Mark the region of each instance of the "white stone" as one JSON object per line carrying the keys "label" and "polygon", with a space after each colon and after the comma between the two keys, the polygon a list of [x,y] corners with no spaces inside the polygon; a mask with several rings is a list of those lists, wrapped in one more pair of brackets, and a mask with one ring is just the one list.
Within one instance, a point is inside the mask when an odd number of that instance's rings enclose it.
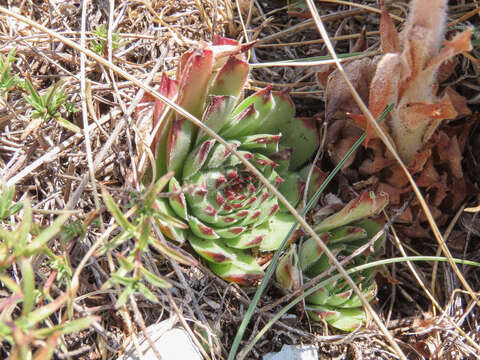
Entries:
{"label": "white stone", "polygon": [[318,353],[316,347],[313,345],[283,345],[281,351],[276,353],[269,353],[263,356],[263,360],[318,360]]}
{"label": "white stone", "polygon": [[[159,353],[162,360],[203,360],[202,356],[188,334],[184,329],[176,327],[171,329],[171,324],[166,321],[152,325],[147,328],[147,332]],[[147,339],[142,335],[138,340],[140,350],[143,357],[139,357],[132,340],[127,346],[125,352],[117,360],[158,360]]]}

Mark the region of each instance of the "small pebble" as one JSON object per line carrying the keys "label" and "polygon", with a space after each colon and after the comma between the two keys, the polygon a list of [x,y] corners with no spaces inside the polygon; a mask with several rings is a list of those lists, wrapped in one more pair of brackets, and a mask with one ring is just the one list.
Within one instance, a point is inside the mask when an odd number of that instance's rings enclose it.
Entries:
{"label": "small pebble", "polygon": [[318,360],[318,353],[316,347],[313,345],[283,345],[281,351],[276,353],[269,353],[264,356],[263,360]]}

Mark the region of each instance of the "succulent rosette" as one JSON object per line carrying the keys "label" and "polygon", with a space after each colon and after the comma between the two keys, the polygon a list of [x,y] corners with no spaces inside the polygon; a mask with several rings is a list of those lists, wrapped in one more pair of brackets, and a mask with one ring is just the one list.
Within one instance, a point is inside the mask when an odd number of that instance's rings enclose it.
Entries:
{"label": "succulent rosette", "polygon": [[[382,226],[378,222],[366,218],[381,211],[388,204],[388,197],[384,192],[376,196],[372,193],[365,192],[349,203],[341,210],[314,227],[320,238],[340,261],[348,257],[352,257],[343,267],[350,268],[367,263],[375,256],[383,241],[383,234],[372,243],[373,252],[370,248],[356,256],[352,256],[356,250],[365,245],[381,230]],[[305,299],[307,311],[311,318],[317,321],[325,321],[333,327],[345,331],[351,331],[362,325],[366,320],[366,315],[362,307],[362,302],[358,296],[344,279],[328,280],[325,285]],[[329,259],[312,237],[303,242],[298,252],[293,247],[282,257],[276,270],[276,279],[285,290],[290,291],[296,290],[302,282],[306,282],[329,269],[332,265]],[[373,269],[367,269],[350,275],[368,301],[375,297],[377,290]]]}
{"label": "succulent rosette", "polygon": [[[212,270],[226,280],[246,284],[261,278],[263,273],[254,256],[260,251],[276,250],[294,223],[294,217],[283,211],[276,197],[229,149],[182,117],[149,96],[145,96],[137,109],[137,126],[155,138],[150,149],[156,158],[155,166],[142,171],[145,179],[158,178],[168,172],[175,172],[169,184],[170,196],[166,199],[158,199],[155,206],[165,215],[157,219],[165,235],[181,242],[186,238],[195,251],[205,259]],[[294,118],[294,105],[286,92],[275,92],[268,86],[239,102],[249,71],[249,66],[242,55],[248,47],[224,38],[216,37],[213,45],[191,51],[183,55],[177,73],[177,81],[163,75],[156,89],[196,117],[226,140],[230,147],[239,152],[295,205],[303,194],[304,182],[297,171],[311,156],[319,145],[315,119]],[[168,220],[176,219],[176,223]]]}

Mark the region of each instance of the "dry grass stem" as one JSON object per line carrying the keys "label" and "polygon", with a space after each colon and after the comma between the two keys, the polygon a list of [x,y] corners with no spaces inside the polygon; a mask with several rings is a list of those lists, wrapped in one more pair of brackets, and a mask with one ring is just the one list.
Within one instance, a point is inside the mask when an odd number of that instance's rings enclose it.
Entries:
{"label": "dry grass stem", "polygon": [[[158,186],[157,178],[142,179],[143,172],[150,167],[154,174],[159,165],[154,148],[155,135],[169,116],[165,115],[149,132],[137,119],[139,106],[147,96],[179,114],[232,153],[293,214],[305,236],[302,245],[312,236],[329,258],[329,270],[300,280],[298,289],[286,293],[274,279],[267,284],[241,342],[238,358],[259,359],[287,344],[314,344],[321,359],[471,359],[480,357],[480,312],[478,271],[473,265],[456,265],[457,258],[475,261],[480,253],[479,183],[480,173],[479,79],[478,8],[474,2],[449,1],[445,39],[451,39],[455,33],[472,27],[472,51],[464,51],[439,71],[441,79],[432,92],[435,96],[448,86],[458,92],[456,110],[466,115],[439,126],[439,130],[457,142],[447,142],[445,153],[456,151],[455,163],[436,159],[439,181],[428,187],[401,160],[390,137],[379,127],[362,98],[347,70],[353,62],[374,62],[396,44],[384,45],[386,11],[393,21],[387,31],[409,28],[411,7],[406,1],[387,1],[388,11],[375,0],[268,1],[246,0],[172,0],[125,2],[109,1],[60,2],[10,1],[0,6],[0,180],[15,189],[10,206],[5,205],[5,188],[0,191],[0,358],[29,357],[15,342],[31,348],[31,358],[108,359],[126,355],[126,345],[140,357],[143,337],[159,359],[162,352],[147,331],[150,325],[165,322],[165,332],[177,326],[186,330],[204,359],[226,359],[257,288],[228,283],[217,276],[195,254],[189,241],[176,242],[163,236],[163,214],[159,209],[145,205]],[[318,85],[323,68],[338,69],[357,105],[381,139],[373,139],[393,154],[389,159],[407,183],[378,219],[384,230],[347,254],[331,250],[313,230],[319,223],[366,190],[374,190],[391,168],[375,173],[362,172],[363,161],[376,158],[376,147],[360,146],[332,180],[305,216],[299,214],[309,200],[306,191],[295,209],[246,157],[225,139],[161,92],[161,72],[174,79],[183,54],[192,49],[207,46],[217,34],[250,44],[248,52],[249,77],[240,99],[270,86],[274,92],[288,93],[295,104],[297,117],[315,119],[322,143],[307,162],[317,166],[305,169],[307,188],[326,178],[338,161],[331,145],[345,139],[357,139],[363,132],[340,111],[329,117],[329,88]],[[350,290],[358,294],[368,318],[358,330],[347,333],[331,327],[326,320],[315,322],[307,315],[308,297],[287,311],[285,306],[330,274],[343,274]],[[353,274],[345,272],[362,256],[367,256],[383,233],[386,238],[382,259],[405,258],[376,270],[376,296],[366,299]],[[434,207],[428,207],[448,189],[454,196],[459,182],[448,176],[454,164],[461,175],[467,197]],[[195,190],[183,183],[178,191],[164,187],[155,197],[163,201]],[[39,309],[53,311],[31,328],[25,313],[38,314]],[[273,252],[258,252],[260,271],[272,264]],[[408,261],[408,256],[444,256],[448,261]],[[408,221],[410,206],[426,213]],[[423,228],[422,238],[408,235]],[[20,254],[22,240],[29,250]],[[43,241],[39,249],[31,250],[37,241]],[[67,326],[81,328],[69,334]],[[279,318],[266,332],[264,326]],[[178,220],[174,226],[187,226]],[[75,321],[86,321],[83,328]]]}

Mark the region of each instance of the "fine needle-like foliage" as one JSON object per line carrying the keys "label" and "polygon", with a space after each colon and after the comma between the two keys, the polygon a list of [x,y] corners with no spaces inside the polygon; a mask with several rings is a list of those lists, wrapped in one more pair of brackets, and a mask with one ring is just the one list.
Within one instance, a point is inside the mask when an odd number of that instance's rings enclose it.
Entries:
{"label": "fine needle-like foliage", "polygon": [[[166,108],[146,95],[137,110],[137,126],[152,140],[150,150],[154,154],[155,164],[150,169],[143,166],[141,157],[138,162],[145,181],[161,176],[170,170],[175,173],[169,183],[170,197],[156,200],[155,206],[170,216],[177,218],[187,226],[186,230],[172,226],[160,219],[161,228],[167,236],[182,243],[186,239],[197,253],[205,259],[212,270],[226,280],[247,284],[262,277],[263,271],[256,259],[258,251],[269,251],[277,249],[295,221],[291,215],[283,211],[274,195],[224,146],[202,131],[198,131],[190,122]],[[172,99],[215,131],[248,160],[295,205],[302,196],[304,182],[296,171],[311,157],[319,144],[315,120],[295,118],[293,102],[285,92],[274,92],[268,87],[240,101],[249,71],[243,53],[247,48],[232,40],[216,37],[212,45],[190,51],[183,55],[177,70],[176,81],[163,74],[157,90]]]}
{"label": "fine needle-like foliage", "polygon": [[133,245],[128,254],[115,253],[119,265],[118,270],[113,273],[109,280],[105,283],[104,288],[109,288],[115,285],[122,286],[122,291],[115,306],[121,307],[136,293],[142,294],[145,298],[154,303],[159,302],[156,296],[147,285],[154,288],[168,288],[172,285],[165,279],[148,270],[144,264],[144,256],[152,247],[167,257],[185,264],[195,265],[196,262],[161,242],[152,233],[151,228],[154,218],[161,219],[172,227],[179,226],[178,221],[169,217],[154,206],[155,199],[169,181],[173,174],[167,173],[155,182],[137,202],[136,207],[136,216],[132,222],[124,215],[111,196],[105,189],[103,193],[103,198],[108,209],[123,231],[112,239],[100,249],[99,254],[114,251],[129,241],[133,239]]}
{"label": "fine needle-like foliage", "polygon": [[[97,26],[92,32],[95,37],[91,40],[92,50],[99,55],[104,56],[108,56],[108,28],[106,24],[102,24]],[[112,51],[114,51],[126,44],[126,42],[122,42],[120,36],[119,32],[112,32]]]}
{"label": "fine needle-like foliage", "polygon": [[[66,256],[56,254],[47,246],[51,240],[61,234],[64,222],[68,219],[68,215],[59,216],[50,226],[42,229],[33,222],[31,205],[28,200],[18,204],[13,201],[14,189],[3,186],[1,190],[0,199],[0,280],[2,286],[2,297],[0,301],[0,341],[4,344],[8,343],[11,348],[10,359],[50,359],[59,343],[61,336],[80,331],[89,327],[98,318],[94,316],[75,318],[71,316],[71,299],[70,295],[72,270]],[[41,258],[46,260],[42,262],[52,269],[51,275],[46,283],[38,281],[37,273]],[[23,208],[23,220],[17,224],[12,224],[6,219],[13,216]],[[52,322],[53,315],[60,310],[65,310],[65,316],[59,317],[57,323]],[[49,293],[54,285],[67,290],[53,294]],[[20,283],[15,272],[10,270],[14,268],[18,269],[18,274],[22,276]]]}
{"label": "fine needle-like foliage", "polygon": [[10,90],[16,85],[20,82],[19,77],[12,73],[12,63],[16,60],[15,55],[16,49],[14,48],[9,52],[7,56],[0,56],[0,101],[6,99]]}

